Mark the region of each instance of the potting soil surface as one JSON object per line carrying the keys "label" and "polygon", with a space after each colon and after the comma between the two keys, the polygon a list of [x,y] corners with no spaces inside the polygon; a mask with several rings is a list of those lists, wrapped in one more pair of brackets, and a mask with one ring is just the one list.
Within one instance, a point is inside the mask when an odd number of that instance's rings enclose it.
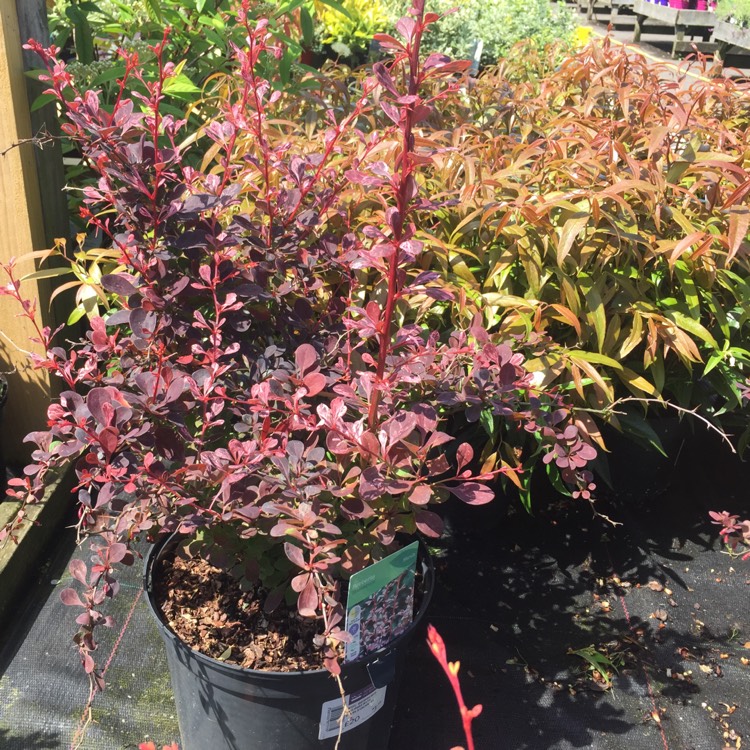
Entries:
{"label": "potting soil surface", "polygon": [[[477,750],[532,750],[580,748],[644,750],[708,750],[750,747],[750,563],[725,554],[707,517],[708,509],[747,509],[748,468],[709,440],[688,437],[679,447],[677,463],[650,464],[638,458],[624,472],[615,496],[604,492],[596,507],[623,525],[615,526],[592,514],[588,503],[539,499],[532,518],[510,500],[481,508],[452,508],[448,519],[453,528],[436,563],[438,587],[427,619],[443,634],[451,660],[461,660],[460,677],[467,704],[485,706],[473,725]],[[4,635],[0,661],[0,749],[39,750],[79,747],[83,750],[133,749],[149,738],[160,746],[178,739],[176,716],[162,643],[142,601],[138,566],[122,577],[122,591],[111,606],[117,626],[107,632],[97,656],[106,667],[107,689],[94,697],[91,713],[87,715],[88,686],[70,638],[76,612],[60,604],[59,591],[71,584],[66,564],[76,551],[67,532],[32,586],[32,594]],[[420,632],[413,641],[389,748],[393,750],[444,750],[465,744],[453,693]]]}

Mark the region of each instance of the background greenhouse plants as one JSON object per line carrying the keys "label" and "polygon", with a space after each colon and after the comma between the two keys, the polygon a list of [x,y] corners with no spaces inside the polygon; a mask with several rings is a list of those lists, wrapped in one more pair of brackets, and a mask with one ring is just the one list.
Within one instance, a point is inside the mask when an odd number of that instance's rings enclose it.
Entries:
{"label": "background greenhouse plants", "polygon": [[716,9],[717,16],[723,19],[733,20],[738,24],[744,27],[750,27],[750,0],[719,0]]}
{"label": "background greenhouse plants", "polygon": [[[482,40],[483,48],[480,61],[482,66],[494,65],[519,41],[530,40],[540,49],[549,44],[565,44],[571,42],[576,24],[574,12],[563,3],[555,3],[547,0],[465,0],[458,2],[452,0],[435,0],[433,10],[443,16],[428,33],[426,43],[432,48],[459,59],[467,59],[471,57],[478,40]],[[394,7],[404,6],[403,0],[389,0]]]}

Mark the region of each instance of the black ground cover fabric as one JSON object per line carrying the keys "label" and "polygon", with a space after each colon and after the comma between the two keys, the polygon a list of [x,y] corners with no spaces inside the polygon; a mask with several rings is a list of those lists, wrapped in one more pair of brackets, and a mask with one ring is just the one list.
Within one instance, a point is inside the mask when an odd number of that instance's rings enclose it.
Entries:
{"label": "black ground cover fabric", "polygon": [[[444,636],[450,660],[461,660],[461,679],[467,704],[482,703],[485,710],[475,722],[476,750],[566,750],[570,748],[692,750],[750,747],[750,664],[750,600],[750,563],[729,557],[722,551],[707,517],[708,509],[747,509],[749,468],[732,458],[713,441],[686,436],[677,447],[678,464],[628,457],[615,494],[604,492],[598,509],[623,525],[614,527],[593,515],[588,505],[538,499],[535,517],[529,517],[510,500],[484,508],[452,508],[448,514],[453,530],[438,561],[438,587],[428,618]],[[77,734],[83,750],[133,749],[144,739],[166,744],[178,738],[174,708],[162,645],[140,597],[140,568],[129,572],[115,604],[116,626],[101,645],[99,660],[107,665],[108,690],[95,698],[90,725],[82,723],[88,688],[70,640],[75,613],[59,603],[59,591],[70,583],[66,568],[71,554],[79,555],[67,533],[40,572],[29,601],[20,607],[13,627],[4,633],[0,664],[0,749],[5,750],[67,750]],[[414,641],[389,750],[446,750],[464,742],[451,689],[420,634]],[[594,679],[586,661],[572,651],[605,654],[619,666],[608,689]]]}

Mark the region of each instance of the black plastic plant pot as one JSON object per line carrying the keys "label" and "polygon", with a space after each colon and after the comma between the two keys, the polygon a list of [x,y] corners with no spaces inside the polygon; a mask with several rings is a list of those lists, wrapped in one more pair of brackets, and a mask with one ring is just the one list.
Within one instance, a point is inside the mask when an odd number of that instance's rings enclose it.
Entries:
{"label": "black plastic plant pot", "polygon": [[[301,672],[271,672],[248,669],[221,662],[195,651],[182,642],[167,625],[153,599],[153,573],[156,563],[173,549],[178,539],[170,536],[153,547],[146,558],[145,581],[146,599],[165,643],[184,750],[333,750],[339,731],[338,719],[343,709],[337,682],[324,670]],[[408,645],[425,614],[434,589],[434,571],[428,554],[422,548],[420,555],[423,589],[420,607],[411,626],[388,646],[362,659],[342,666],[342,681],[350,712],[341,735],[340,750],[383,750],[387,747]]]}

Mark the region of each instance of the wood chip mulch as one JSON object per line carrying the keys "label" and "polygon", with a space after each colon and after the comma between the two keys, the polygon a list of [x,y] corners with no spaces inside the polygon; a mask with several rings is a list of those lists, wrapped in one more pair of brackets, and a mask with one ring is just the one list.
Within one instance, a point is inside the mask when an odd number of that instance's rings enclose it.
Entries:
{"label": "wood chip mulch", "polygon": [[271,615],[264,612],[261,603],[263,598],[258,591],[242,591],[237,581],[226,572],[199,558],[188,560],[178,557],[164,560],[155,572],[154,591],[156,603],[170,627],[189,647],[215,659],[251,669],[282,672],[323,669],[322,653],[313,645],[313,638],[321,627],[317,621],[301,617],[282,603]]}

